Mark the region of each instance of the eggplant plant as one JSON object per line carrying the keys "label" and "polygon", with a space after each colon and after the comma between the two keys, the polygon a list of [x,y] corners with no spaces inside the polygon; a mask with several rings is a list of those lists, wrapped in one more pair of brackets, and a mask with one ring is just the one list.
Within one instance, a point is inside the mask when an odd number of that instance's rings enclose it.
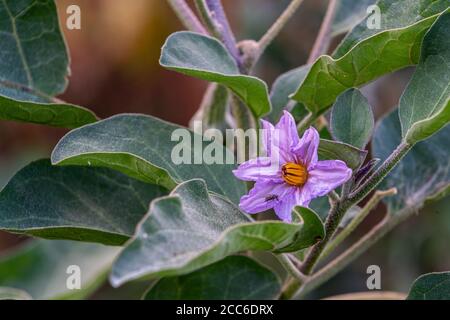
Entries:
{"label": "eggplant plant", "polygon": [[[449,195],[450,117],[450,4],[448,0],[330,0],[307,63],[279,76],[270,89],[254,69],[270,45],[304,1],[291,0],[285,10],[260,39],[236,40],[220,0],[166,0],[186,29],[169,35],[161,49],[160,66],[210,83],[201,104],[188,129],[144,114],[119,114],[102,120],[89,109],[57,99],[67,86],[70,60],[53,0],[1,0],[0,9],[0,119],[69,129],[48,158],[34,161],[15,174],[0,193],[0,230],[33,238],[20,248],[0,257],[0,299],[86,299],[106,281],[119,290],[126,284],[140,282],[148,284],[142,299],[304,299],[366,251],[383,236],[417,213],[424,204]],[[415,70],[396,107],[376,121],[370,104],[359,88],[387,74],[413,65]],[[450,271],[423,275],[411,287],[407,299],[450,299]],[[335,254],[381,201],[387,206],[386,216],[360,239]],[[334,36],[346,34],[332,54],[327,55]],[[179,96],[179,106],[183,109],[183,98]]]}

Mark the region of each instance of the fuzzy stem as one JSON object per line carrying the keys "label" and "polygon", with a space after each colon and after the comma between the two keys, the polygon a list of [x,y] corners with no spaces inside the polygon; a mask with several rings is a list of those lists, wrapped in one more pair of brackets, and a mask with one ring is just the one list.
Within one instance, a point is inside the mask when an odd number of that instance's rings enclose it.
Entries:
{"label": "fuzzy stem", "polygon": [[397,164],[409,151],[413,146],[403,141],[375,172],[363,183],[356,190],[350,194],[349,199],[350,203],[356,204],[368,195],[387,175]]}
{"label": "fuzzy stem", "polygon": [[300,284],[304,282],[306,278],[298,269],[290,259],[288,255],[284,254],[283,254],[276,255],[277,258],[282,265],[296,281]]}
{"label": "fuzzy stem", "polygon": [[214,30],[218,33],[218,37],[219,37],[234,59],[242,72],[242,63],[239,51],[237,45],[235,37],[232,31],[220,0],[205,0],[206,5],[209,10],[208,16],[214,26]]}
{"label": "fuzzy stem", "polygon": [[340,203],[334,204],[326,220],[325,225],[326,234],[322,241],[318,242],[317,244],[312,247],[309,253],[305,259],[301,267],[301,271],[305,274],[309,275],[313,270],[314,267],[317,262],[319,257],[324,249],[325,245],[330,241],[334,233],[338,227],[343,216],[349,207],[348,204]]}
{"label": "fuzzy stem", "polygon": [[259,50],[258,51],[257,57],[255,57],[254,64],[258,59],[281,31],[297,10],[303,1],[304,0],[292,0],[288,7],[285,10],[279,17],[276,21],[270,28],[263,36],[258,43]]}
{"label": "fuzzy stem", "polygon": [[388,215],[374,228],[367,234],[333,261],[317,272],[308,279],[293,296],[294,299],[300,299],[313,290],[331,278],[338,273],[363,253],[385,235],[395,227],[415,213],[415,210],[411,209],[407,211],[398,213],[394,215]]}
{"label": "fuzzy stem", "polygon": [[[315,41],[312,49],[310,53],[307,61],[307,65],[312,63],[321,55],[326,53],[330,44],[331,40],[331,33],[330,33],[333,20],[337,6],[337,0],[330,0],[322,23],[317,37]],[[306,130],[305,126],[309,126],[313,122],[316,120],[317,116],[311,114],[309,119],[310,123],[305,124],[301,122],[298,127],[299,132]],[[320,115],[319,118],[322,122],[326,123],[326,118],[322,115]]]}
{"label": "fuzzy stem", "polygon": [[[311,64],[321,55],[326,53],[330,44],[331,40],[331,33],[330,33],[333,20],[336,11],[337,5],[337,0],[330,0],[322,23],[317,37],[315,41],[312,49],[307,60],[307,64]],[[319,118],[320,118],[322,122],[326,122],[325,118],[322,114]],[[313,115],[311,120],[314,122],[315,118]]]}
{"label": "fuzzy stem", "polygon": [[340,198],[336,191],[332,190],[334,191],[331,191],[328,195],[330,200],[334,203],[336,203],[340,201]]}
{"label": "fuzzy stem", "polygon": [[202,34],[208,34],[207,30],[203,26],[199,20],[184,0],[167,0],[170,5],[184,26],[189,30]]}
{"label": "fuzzy stem", "polygon": [[254,115],[252,113],[249,108],[240,98],[233,94],[231,101],[231,112],[236,122],[236,127],[244,130],[251,129],[257,129],[258,125]]}
{"label": "fuzzy stem", "polygon": [[394,195],[398,192],[396,188],[391,188],[391,189],[384,191],[377,190],[369,201],[361,210],[357,216],[351,221],[349,225],[345,228],[327,245],[322,253],[319,258],[319,262],[328,256],[360,225],[368,215],[378,204],[383,198],[389,196]]}
{"label": "fuzzy stem", "polygon": [[208,30],[210,34],[215,36],[216,38],[220,38],[220,35],[219,30],[217,30],[216,26],[212,18],[211,13],[205,1],[206,0],[195,0],[195,3],[198,14],[200,16],[201,20]]}
{"label": "fuzzy stem", "polygon": [[325,223],[326,234],[323,240],[314,245],[308,255],[305,259],[301,269],[302,272],[307,275],[311,273],[327,243],[330,241],[336,231],[345,212],[352,206],[356,204],[368,195],[384,178],[406,154],[412,147],[412,146],[404,142],[402,142],[397,148],[373,174],[369,177],[367,181],[358,188],[354,193],[350,194],[349,198],[343,200],[332,208],[328,217]]}
{"label": "fuzzy stem", "polygon": [[314,44],[311,52],[308,59],[307,64],[313,63],[319,56],[323,54],[327,51],[331,41],[331,36],[330,32],[337,5],[337,0],[330,0],[324,19],[320,28],[319,33]]}
{"label": "fuzzy stem", "polygon": [[350,192],[353,185],[353,175],[352,178],[343,185],[341,189],[341,199],[343,199],[347,198],[347,197]]}
{"label": "fuzzy stem", "polygon": [[295,279],[291,277],[286,280],[282,288],[279,298],[279,300],[288,300],[292,298],[298,291],[301,284]]}
{"label": "fuzzy stem", "polygon": [[301,120],[297,126],[297,131],[301,134],[310,126],[311,126],[315,119],[314,114],[310,112]]}

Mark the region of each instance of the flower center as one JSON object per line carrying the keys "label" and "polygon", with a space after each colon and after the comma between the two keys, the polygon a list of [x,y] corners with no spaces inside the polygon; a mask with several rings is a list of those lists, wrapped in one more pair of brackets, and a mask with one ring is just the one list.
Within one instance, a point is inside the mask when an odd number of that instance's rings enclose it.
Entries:
{"label": "flower center", "polygon": [[285,182],[291,185],[295,186],[299,186],[304,185],[308,178],[308,173],[306,167],[300,164],[294,163],[286,163],[282,168],[282,176]]}

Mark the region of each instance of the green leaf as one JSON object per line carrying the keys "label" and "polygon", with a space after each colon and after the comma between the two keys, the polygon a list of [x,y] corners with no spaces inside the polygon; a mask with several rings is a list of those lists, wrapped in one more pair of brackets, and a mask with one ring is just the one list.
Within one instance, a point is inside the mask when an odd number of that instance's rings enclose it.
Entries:
{"label": "green leaf", "polygon": [[341,94],[337,99],[333,107],[331,115],[331,131],[334,139],[351,145],[360,149],[364,149],[372,134],[374,125],[374,118],[371,107],[366,99],[358,89],[352,88]]}
{"label": "green leaf", "polygon": [[10,0],[1,0],[0,5],[0,31],[0,37],[2,44],[1,51],[3,57],[0,64],[0,73],[3,80],[12,81],[16,84],[33,89],[51,96],[61,93],[67,85],[68,65],[69,60],[64,41],[59,26],[56,8],[54,1],[48,0],[35,1],[31,0],[16,1]]}
{"label": "green leaf", "polygon": [[319,131],[319,135],[321,139],[332,140],[333,140],[333,138],[330,131],[329,127],[327,125],[323,125],[321,129]]}
{"label": "green leaf", "polygon": [[[142,181],[157,184],[172,190],[178,183],[195,178],[201,178],[206,181],[210,190],[229,197],[234,203],[238,203],[240,198],[246,191],[245,184],[235,178],[232,172],[236,165],[220,164],[198,164],[173,164],[172,155],[176,146],[183,148],[190,159],[195,160],[201,160],[202,153],[197,149],[202,147],[205,152],[208,145],[213,146],[224,155],[223,159],[234,156],[219,143],[201,142],[202,137],[185,129],[150,116],[125,114],[114,116],[110,118],[69,132],[58,144],[55,148],[52,155],[52,163],[59,165],[76,165],[109,167],[120,171]],[[182,128],[181,140],[171,141],[172,135]],[[183,137],[188,133],[189,137]],[[198,145],[196,141],[200,141]]]}
{"label": "green leaf", "polygon": [[[304,105],[299,103],[295,103],[295,104],[291,110],[290,111],[296,122],[297,123],[298,123],[304,119],[309,115],[309,112]],[[319,133],[322,138],[323,129],[319,132]],[[331,135],[327,135],[326,139],[327,138],[330,138],[331,140]]]}
{"label": "green leaf", "polygon": [[[392,214],[402,214],[406,211],[420,209],[426,200],[433,198],[437,195],[448,189],[450,182],[450,175],[448,159],[450,158],[450,151],[448,147],[450,144],[450,127],[447,126],[429,139],[416,144],[396,167],[385,179],[380,186],[380,189],[388,189],[394,187],[398,189],[398,194],[394,197],[388,197],[383,200],[388,206],[388,211]],[[385,160],[401,142],[401,130],[397,112],[393,112],[381,121],[376,128],[372,144],[373,148],[373,156]]]}
{"label": "green leaf", "polygon": [[68,65],[69,59],[63,37],[60,31],[56,7],[53,0],[34,1],[30,0],[17,1],[9,0],[1,0],[0,5],[0,58],[0,119],[21,121],[70,128],[75,127],[96,121],[95,115],[86,109],[73,105],[61,103],[52,103],[54,96],[61,93],[65,90],[69,73]]}
{"label": "green leaf", "polygon": [[141,278],[153,278],[186,274],[218,261],[229,255],[249,250],[262,250],[276,252],[297,251],[303,248],[308,247],[324,236],[324,230],[320,219],[313,211],[306,209],[300,211],[303,220],[302,224],[290,224],[279,221],[267,221],[255,222],[248,216],[240,212],[236,206],[224,198],[213,194],[208,194],[205,183],[200,180],[192,180],[179,185],[168,197],[158,199],[152,202],[149,213],[139,226],[136,235],[122,252],[113,267],[110,279],[113,286],[118,286],[128,281]]}
{"label": "green leaf", "polygon": [[0,95],[0,119],[39,124],[72,129],[78,127],[97,121],[95,114],[85,108],[69,104],[59,103],[44,103],[20,101],[7,98]]}
{"label": "green leaf", "polygon": [[[35,240],[27,243],[18,249],[5,256],[0,256],[0,286],[4,286],[14,288],[28,292],[35,299],[81,299],[89,295],[94,291],[104,282],[108,270],[114,258],[117,254],[118,249],[94,244],[86,244],[68,241],[57,241]],[[81,289],[68,290],[67,285],[67,280],[70,275],[68,267],[76,265],[81,269]]]}
{"label": "green leaf", "polygon": [[0,287],[0,300],[31,300],[32,298],[27,292],[18,289],[5,287]]}
{"label": "green leaf", "polygon": [[407,300],[450,300],[450,272],[442,272],[440,273],[431,273],[423,275],[416,279],[413,284],[408,295]]}
{"label": "green leaf", "polygon": [[381,11],[381,30],[369,29],[365,20],[355,27],[344,40],[332,57],[326,55],[319,58],[314,64],[306,77],[292,97],[296,101],[303,103],[311,112],[318,114],[327,109],[335,100],[339,94],[352,87],[358,87],[371,81],[383,75],[407,66],[417,64],[419,60],[420,46],[426,32],[437,18],[440,12],[448,8],[448,0],[408,0],[406,4],[404,0],[380,0],[378,4]]}
{"label": "green leaf", "polygon": [[144,183],[130,178],[118,172],[104,168],[70,167],[53,167],[48,160],[41,160],[33,163],[18,172],[0,193],[0,230],[30,235],[50,239],[62,239],[101,243],[109,245],[121,245],[133,235],[136,226],[148,209],[149,203],[155,198],[167,194],[166,190],[161,187]]}
{"label": "green leaf", "polygon": [[269,121],[273,123],[278,122],[281,116],[283,111],[287,105],[290,100],[289,96],[298,88],[298,84],[303,81],[310,69],[311,65],[305,65],[298,68],[289,71],[283,74],[276,79],[271,89],[270,96],[272,107],[272,111],[267,117]]}
{"label": "green leaf", "polygon": [[222,44],[214,38],[191,32],[176,32],[169,36],[162,49],[160,63],[163,67],[194,77],[221,84],[229,88],[247,104],[257,118],[270,112],[271,108],[266,84],[261,80],[255,77],[240,74],[238,67],[233,58]]}
{"label": "green leaf", "polygon": [[368,23],[367,19],[362,20],[344,39],[338,47],[333,55],[336,59],[345,55],[354,47],[365,40],[378,35],[398,29],[401,31],[422,23],[426,20],[435,20],[439,14],[447,9],[449,5],[447,0],[379,0],[375,3],[380,9],[381,20],[380,29],[374,28],[368,28]]}
{"label": "green leaf", "polygon": [[345,162],[349,168],[355,170],[359,168],[364,161],[367,155],[367,151],[356,148],[348,144],[329,140],[321,139],[319,146],[318,153],[321,159],[326,160],[341,160]]}
{"label": "green leaf", "polygon": [[294,208],[293,212],[295,215],[293,221],[297,224],[302,227],[298,233],[294,241],[293,241],[287,246],[280,249],[275,250],[276,253],[283,252],[295,252],[306,248],[310,246],[319,240],[322,239],[325,234],[324,225],[323,227],[322,221],[319,215],[311,209],[309,208],[298,206]]}
{"label": "green leaf", "polygon": [[184,276],[165,278],[158,281],[144,296],[144,300],[265,300],[276,299],[280,293],[281,287],[280,281],[276,275],[270,270],[256,262],[250,258],[242,256],[230,256],[221,261]]}
{"label": "green leaf", "polygon": [[448,30],[450,30],[450,9],[439,17],[425,36],[422,45],[420,61],[412,78],[400,101],[399,110],[399,114],[402,127],[402,135],[408,143],[413,144],[418,141],[426,139],[447,124],[450,120],[450,39],[448,35]]}
{"label": "green leaf", "polygon": [[337,2],[337,6],[333,21],[332,28],[332,35],[335,36],[346,32],[351,29],[355,26],[366,16],[368,7],[376,2],[376,0],[341,0]]}

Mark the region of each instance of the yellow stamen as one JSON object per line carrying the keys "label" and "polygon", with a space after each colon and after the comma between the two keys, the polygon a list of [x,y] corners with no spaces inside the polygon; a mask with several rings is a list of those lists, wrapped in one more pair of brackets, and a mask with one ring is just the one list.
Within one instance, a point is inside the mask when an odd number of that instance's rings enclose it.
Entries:
{"label": "yellow stamen", "polygon": [[294,163],[286,163],[282,168],[282,176],[285,182],[291,185],[295,186],[299,186],[304,185],[308,178],[308,173],[306,167],[300,164]]}

